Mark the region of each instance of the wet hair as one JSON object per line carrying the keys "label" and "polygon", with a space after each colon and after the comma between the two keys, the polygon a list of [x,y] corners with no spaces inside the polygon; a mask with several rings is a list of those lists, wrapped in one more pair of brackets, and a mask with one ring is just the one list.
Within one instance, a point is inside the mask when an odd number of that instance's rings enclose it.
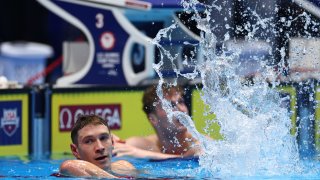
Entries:
{"label": "wet hair", "polygon": [[108,129],[109,133],[110,131],[110,129],[108,125],[107,120],[105,120],[99,116],[95,115],[79,115],[71,131],[71,139],[73,144],[78,144],[78,131],[85,127],[85,126],[90,125],[105,125]]}
{"label": "wet hair", "polygon": [[[160,100],[157,94],[157,85],[152,85],[145,89],[144,94],[142,99],[143,107],[143,111],[147,114],[153,113],[155,111],[155,107],[154,103],[159,101]],[[162,89],[164,97],[169,96],[171,96],[177,93],[184,95],[184,92],[182,87],[180,86],[172,86],[167,84],[163,84],[162,87]]]}

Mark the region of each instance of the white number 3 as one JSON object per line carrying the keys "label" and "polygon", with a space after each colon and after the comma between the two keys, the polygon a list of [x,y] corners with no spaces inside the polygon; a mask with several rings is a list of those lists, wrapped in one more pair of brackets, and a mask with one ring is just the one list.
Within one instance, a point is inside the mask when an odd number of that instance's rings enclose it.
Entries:
{"label": "white number 3", "polygon": [[100,29],[101,28],[104,26],[104,15],[100,13],[99,12],[96,16],[96,27]]}

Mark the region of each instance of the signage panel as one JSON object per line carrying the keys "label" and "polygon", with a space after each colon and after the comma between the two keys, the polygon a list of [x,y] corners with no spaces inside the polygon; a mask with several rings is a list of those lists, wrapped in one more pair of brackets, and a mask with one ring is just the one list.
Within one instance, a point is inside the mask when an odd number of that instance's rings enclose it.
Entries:
{"label": "signage panel", "polygon": [[107,121],[110,128],[111,129],[121,129],[121,105],[119,104],[105,104],[101,105],[84,105],[64,106],[60,106],[59,115],[59,130],[62,131],[71,131],[71,130],[79,115],[82,115],[87,114],[85,115],[93,114],[97,115],[101,117]]}
{"label": "signage panel", "polygon": [[53,92],[51,100],[51,150],[53,154],[67,153],[71,153],[70,148],[71,139],[70,136],[70,131],[75,120],[79,114],[96,114],[106,119],[111,127],[111,131],[122,139],[125,139],[132,136],[144,136],[155,133],[142,109],[142,99],[143,91],[137,90],[126,90],[112,91],[108,90],[104,91],[81,91],[76,89],[72,92]]}
{"label": "signage panel", "polygon": [[22,102],[20,101],[2,101],[0,104],[0,145],[21,145],[22,141],[22,127],[21,129],[22,119],[21,112],[22,106]]}
{"label": "signage panel", "polygon": [[29,126],[30,120],[29,120],[31,108],[29,106],[29,97],[28,93],[23,93],[19,94],[13,93],[11,94],[1,94],[0,97],[0,156],[25,156],[29,154]]}

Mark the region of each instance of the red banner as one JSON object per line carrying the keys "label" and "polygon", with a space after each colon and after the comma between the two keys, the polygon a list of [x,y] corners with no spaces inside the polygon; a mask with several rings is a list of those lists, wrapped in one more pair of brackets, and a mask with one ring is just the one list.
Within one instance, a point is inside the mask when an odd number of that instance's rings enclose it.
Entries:
{"label": "red banner", "polygon": [[107,104],[105,105],[76,105],[60,106],[59,111],[59,130],[62,131],[71,131],[72,128],[76,120],[79,115],[88,114],[94,114],[99,116],[108,121],[108,126],[109,124],[110,129],[120,129],[121,127],[121,105],[119,104]]}

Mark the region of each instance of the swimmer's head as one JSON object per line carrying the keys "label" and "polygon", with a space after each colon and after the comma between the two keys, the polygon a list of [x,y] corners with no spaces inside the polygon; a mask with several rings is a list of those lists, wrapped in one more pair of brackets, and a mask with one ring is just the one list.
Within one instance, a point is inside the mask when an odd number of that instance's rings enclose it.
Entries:
{"label": "swimmer's head", "polygon": [[110,133],[110,129],[106,120],[102,119],[100,116],[94,115],[79,115],[71,131],[71,139],[73,144],[78,144],[78,131],[84,127],[90,124],[95,125],[104,125],[108,128],[108,132]]}

